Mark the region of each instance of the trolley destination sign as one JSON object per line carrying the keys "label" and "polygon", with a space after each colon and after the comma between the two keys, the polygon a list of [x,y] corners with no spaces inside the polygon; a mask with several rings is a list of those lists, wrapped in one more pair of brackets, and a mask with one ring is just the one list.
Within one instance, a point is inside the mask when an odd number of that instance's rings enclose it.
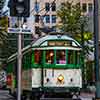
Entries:
{"label": "trolley destination sign", "polygon": [[57,41],[51,40],[53,41],[48,41],[48,45],[51,46],[71,46],[71,41],[67,41],[61,40],[63,41],[59,40],[61,41]]}
{"label": "trolley destination sign", "polygon": [[32,31],[29,29],[17,28],[8,28],[8,33],[23,33],[28,34],[32,34]]}

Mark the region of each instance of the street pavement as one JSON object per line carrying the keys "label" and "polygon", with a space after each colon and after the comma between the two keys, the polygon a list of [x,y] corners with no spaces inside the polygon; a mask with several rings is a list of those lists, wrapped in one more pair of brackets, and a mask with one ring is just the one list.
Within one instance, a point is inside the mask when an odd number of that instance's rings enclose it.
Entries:
{"label": "street pavement", "polygon": [[[16,100],[10,95],[8,90],[0,90],[0,100]],[[79,96],[80,100],[93,100],[93,98],[95,98],[95,95],[94,94],[89,94],[89,93],[81,93],[80,96]],[[71,98],[70,99],[67,98],[67,99],[64,99],[64,98],[61,99],[61,98],[54,98],[55,99],[47,98],[47,99],[41,98],[40,100],[72,100]],[[76,99],[77,100],[77,99]],[[95,100],[95,99],[94,100]]]}
{"label": "street pavement", "polygon": [[91,93],[82,93],[77,97],[80,99],[77,99],[73,98],[75,99],[67,98],[42,98],[39,100],[96,100],[92,98],[95,98],[95,94],[93,93],[89,94]]}
{"label": "street pavement", "polygon": [[96,100],[92,98],[95,98],[95,93],[81,93],[80,96],[81,100]]}
{"label": "street pavement", "polygon": [[85,98],[77,99],[65,98],[42,98],[39,100],[94,100],[91,98]]}

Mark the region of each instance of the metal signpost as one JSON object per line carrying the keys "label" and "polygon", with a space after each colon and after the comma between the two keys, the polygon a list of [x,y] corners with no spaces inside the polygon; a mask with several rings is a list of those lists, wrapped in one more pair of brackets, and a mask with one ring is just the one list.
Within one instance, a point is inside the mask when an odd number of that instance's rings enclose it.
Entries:
{"label": "metal signpost", "polygon": [[11,32],[11,31],[15,31],[16,32],[12,32],[13,33],[18,33],[18,74],[17,72],[18,76],[18,85],[17,90],[18,88],[17,93],[17,100],[21,100],[21,66],[22,60],[21,62],[22,58],[21,45],[21,34],[24,33],[30,33],[28,32],[24,32],[27,30],[21,29],[22,18],[25,17],[29,17],[30,15],[30,0],[9,0],[8,5],[8,6],[10,9],[10,16],[15,17],[19,18],[18,19],[19,25],[19,29],[18,30],[16,29],[8,29],[8,33],[11,33]]}
{"label": "metal signpost", "polygon": [[95,52],[94,50],[95,62],[95,74],[96,78],[95,76],[96,80],[96,99],[100,99],[100,79],[99,66],[99,57],[98,48],[99,50],[98,46],[100,46],[98,44],[99,40],[98,42],[99,29],[99,25],[98,20],[99,22],[98,17],[98,0],[94,0],[94,44]]}
{"label": "metal signpost", "polygon": [[[22,58],[21,45],[21,33],[19,33],[18,36],[18,59],[17,57],[18,64],[17,62],[18,66],[17,74],[18,78],[17,89],[17,100],[21,100],[21,68],[22,62]],[[21,28],[21,22],[22,22],[21,18],[18,19],[19,23],[19,28]]]}
{"label": "metal signpost", "polygon": [[18,20],[19,24],[19,28],[8,28],[8,33],[16,34],[14,33],[18,34],[18,55],[17,59],[18,63],[16,64],[18,64],[18,68],[17,73],[18,78],[17,91],[17,100],[21,100],[21,71],[22,59],[22,55],[21,48],[22,50],[21,46],[22,42],[21,44],[21,34],[32,34],[31,30],[29,29],[25,29],[21,28],[22,19],[20,17]]}

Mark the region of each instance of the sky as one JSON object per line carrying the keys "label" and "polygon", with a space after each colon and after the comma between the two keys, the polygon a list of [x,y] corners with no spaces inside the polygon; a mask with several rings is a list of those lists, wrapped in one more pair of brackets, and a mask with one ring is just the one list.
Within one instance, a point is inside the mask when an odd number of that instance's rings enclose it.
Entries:
{"label": "sky", "polygon": [[7,5],[9,0],[6,0],[5,5],[3,9],[5,12],[8,8]]}

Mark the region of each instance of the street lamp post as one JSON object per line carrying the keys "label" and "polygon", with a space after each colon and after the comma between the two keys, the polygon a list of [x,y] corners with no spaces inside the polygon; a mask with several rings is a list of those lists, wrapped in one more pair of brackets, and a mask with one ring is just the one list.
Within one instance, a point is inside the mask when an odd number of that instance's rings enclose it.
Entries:
{"label": "street lamp post", "polygon": [[99,69],[99,57],[98,54],[99,56],[98,49],[98,37],[99,33],[98,35],[99,31],[99,29],[98,25],[99,27],[98,20],[99,22],[98,17],[98,0],[94,0],[94,44],[95,52],[94,50],[95,62],[95,73],[96,87],[96,98],[99,98],[100,100],[100,82]]}
{"label": "street lamp post", "polygon": [[18,77],[17,82],[17,100],[21,100],[21,71],[22,67],[21,69],[22,61],[22,47],[21,49],[22,45],[22,44],[21,40],[22,42],[21,35],[26,34],[32,34],[31,30],[27,29],[26,28],[26,32],[24,28],[24,31],[21,27],[22,23],[22,17],[18,17],[18,24],[19,28],[8,28],[8,33],[17,34],[18,34],[18,50],[17,63],[18,67],[17,65],[17,79]]}
{"label": "street lamp post", "polygon": [[84,29],[85,19],[83,15],[82,15],[80,20],[81,22],[81,40],[82,52],[82,67],[83,79],[83,88],[85,85],[85,71],[84,58],[85,57],[84,54]]}
{"label": "street lamp post", "polygon": [[[86,68],[84,67],[84,34],[83,33],[84,33],[84,24],[82,20],[82,24],[81,24],[81,45],[82,45],[82,71],[83,71],[83,87],[85,85],[84,83],[85,83],[85,72],[84,72],[85,70],[84,69]],[[83,20],[83,19],[82,19]]]}
{"label": "street lamp post", "polygon": [[[18,59],[17,57],[18,61],[18,67],[17,74],[18,78],[17,89],[17,100],[21,100],[21,68],[22,62],[22,58],[21,45],[22,44],[21,41],[22,40],[21,37],[21,33],[19,33],[18,36]],[[21,18],[18,18],[19,24],[19,28],[21,28],[21,24],[22,20],[21,19],[23,18],[19,17]]]}

